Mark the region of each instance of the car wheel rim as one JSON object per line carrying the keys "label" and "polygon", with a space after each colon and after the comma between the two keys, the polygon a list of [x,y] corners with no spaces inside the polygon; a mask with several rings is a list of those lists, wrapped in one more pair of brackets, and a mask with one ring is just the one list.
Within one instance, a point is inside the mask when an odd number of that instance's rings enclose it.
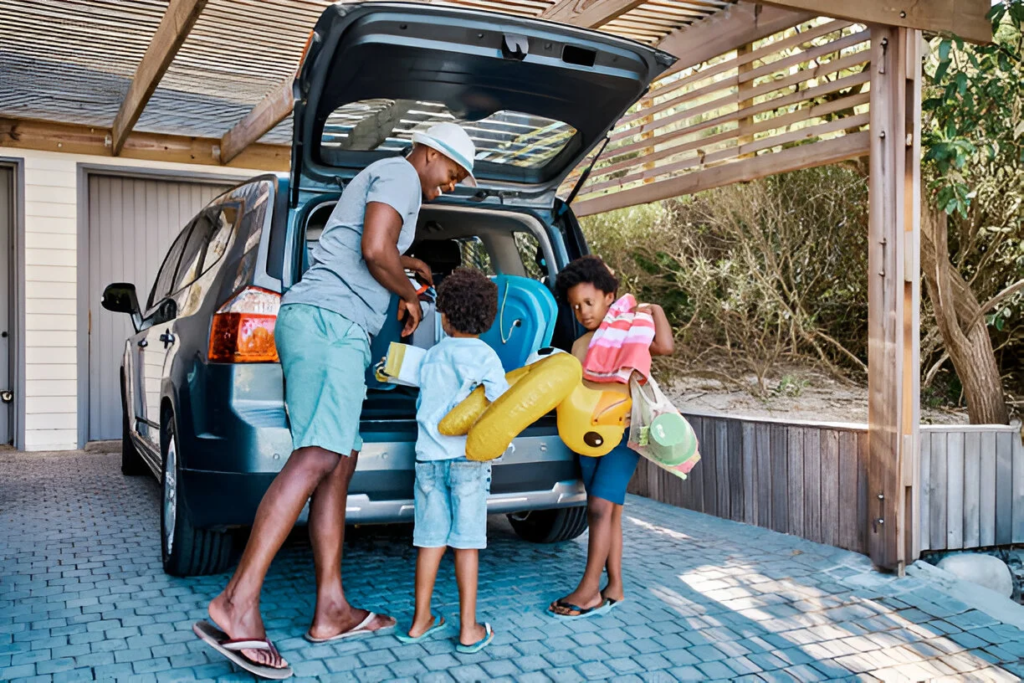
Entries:
{"label": "car wheel rim", "polygon": [[163,508],[164,544],[168,555],[172,554],[176,519],[176,501],[177,493],[176,470],[176,451],[173,436],[169,444],[165,458],[166,460],[164,480],[164,504]]}

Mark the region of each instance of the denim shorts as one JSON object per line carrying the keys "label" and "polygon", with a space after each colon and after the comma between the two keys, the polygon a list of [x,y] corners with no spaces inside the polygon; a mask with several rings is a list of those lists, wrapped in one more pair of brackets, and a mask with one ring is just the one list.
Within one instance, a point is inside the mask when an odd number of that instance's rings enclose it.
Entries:
{"label": "denim shorts", "polygon": [[415,466],[415,484],[414,505],[415,511],[414,546],[424,548],[450,547],[456,549],[486,549],[487,501],[491,484],[491,463],[469,461],[463,458],[449,460],[417,462]]}
{"label": "denim shorts", "polygon": [[640,455],[622,443],[609,453],[601,457],[580,456],[581,475],[588,495],[606,500],[615,504],[624,505],[626,489],[639,461]]}

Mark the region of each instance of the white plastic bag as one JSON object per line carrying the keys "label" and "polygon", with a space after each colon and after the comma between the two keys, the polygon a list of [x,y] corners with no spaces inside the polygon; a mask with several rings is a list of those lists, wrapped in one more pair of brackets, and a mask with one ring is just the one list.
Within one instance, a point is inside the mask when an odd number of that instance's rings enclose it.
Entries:
{"label": "white plastic bag", "polygon": [[684,479],[700,459],[697,440],[692,428],[661,390],[652,377],[641,385],[639,373],[634,373],[630,380],[632,408],[628,447],[667,471]]}

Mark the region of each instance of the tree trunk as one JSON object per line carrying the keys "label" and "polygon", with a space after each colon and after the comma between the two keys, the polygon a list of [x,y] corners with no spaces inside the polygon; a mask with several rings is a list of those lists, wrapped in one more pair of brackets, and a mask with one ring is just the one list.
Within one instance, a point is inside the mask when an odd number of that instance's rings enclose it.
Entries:
{"label": "tree trunk", "polygon": [[929,205],[922,208],[921,253],[922,271],[945,349],[963,386],[970,422],[974,424],[1008,424],[1009,416],[992,342],[977,298],[961,275],[951,264],[948,252],[948,234],[947,215]]}

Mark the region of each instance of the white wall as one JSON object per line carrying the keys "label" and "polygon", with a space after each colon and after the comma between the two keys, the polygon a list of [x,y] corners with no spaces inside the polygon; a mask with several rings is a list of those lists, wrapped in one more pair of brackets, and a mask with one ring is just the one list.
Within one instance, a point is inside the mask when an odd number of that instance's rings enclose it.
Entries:
{"label": "white wall", "polygon": [[78,165],[117,166],[129,171],[172,171],[177,173],[214,174],[243,179],[257,175],[261,171],[171,163],[160,163],[105,157],[22,150],[0,146],[0,157],[23,159],[24,177],[18,183],[24,187],[24,233],[25,271],[24,294],[25,328],[17,333],[24,335],[26,367],[18,370],[25,378],[25,450],[36,451],[76,449],[78,445],[78,386],[77,349],[78,335],[77,268],[78,212],[86,209],[78,206]]}

